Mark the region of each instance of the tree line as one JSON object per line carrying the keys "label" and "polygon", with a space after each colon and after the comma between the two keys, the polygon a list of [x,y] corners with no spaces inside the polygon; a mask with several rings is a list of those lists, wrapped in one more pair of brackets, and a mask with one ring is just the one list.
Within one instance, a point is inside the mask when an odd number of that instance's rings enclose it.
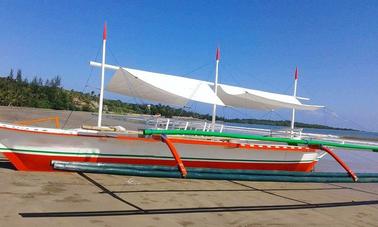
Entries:
{"label": "tree line", "polygon": [[75,107],[70,101],[70,94],[65,90],[61,87],[61,79],[58,75],[50,80],[48,79],[44,81],[41,78],[35,77],[29,82],[27,78],[23,78],[22,70],[17,70],[16,75],[14,75],[13,68],[7,77],[1,78],[0,83],[0,105],[9,106],[19,106],[43,108],[48,108],[61,110],[62,109],[75,109]]}

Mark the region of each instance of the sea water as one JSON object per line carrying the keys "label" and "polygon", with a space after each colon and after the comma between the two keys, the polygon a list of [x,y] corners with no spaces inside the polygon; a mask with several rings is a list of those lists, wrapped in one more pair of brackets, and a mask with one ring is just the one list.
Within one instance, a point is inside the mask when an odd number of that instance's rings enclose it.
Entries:
{"label": "sea water", "polygon": [[[334,148],[333,150],[354,172],[359,173],[378,173],[378,152],[373,152],[369,150],[360,150],[350,149]],[[328,135],[334,135],[342,137],[354,138],[359,139],[363,139],[367,141],[377,142],[378,138],[378,132],[371,132],[352,130],[319,129],[309,128],[303,128],[302,132],[307,133],[321,134]],[[319,161],[315,167],[314,172],[346,172],[337,162],[334,158],[329,155],[326,155]],[[281,126],[262,125],[254,124],[245,124],[229,123],[225,123],[226,125],[242,127],[254,128],[258,128],[272,130],[279,130],[284,128]]]}
{"label": "sea water", "polygon": [[[355,130],[345,130],[327,129],[307,128],[303,128],[303,133],[310,133],[328,135],[333,135],[343,137],[359,138],[369,140],[369,139],[374,140],[378,140],[378,132],[371,132]],[[253,128],[258,128],[272,130],[278,130],[283,129],[285,128],[281,126],[265,125],[255,124],[233,123],[225,123],[225,125],[242,127]]]}

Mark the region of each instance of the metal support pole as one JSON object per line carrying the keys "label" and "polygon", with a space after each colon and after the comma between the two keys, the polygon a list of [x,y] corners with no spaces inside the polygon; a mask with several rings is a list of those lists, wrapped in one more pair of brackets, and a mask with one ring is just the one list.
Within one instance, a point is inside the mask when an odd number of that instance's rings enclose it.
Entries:
{"label": "metal support pole", "polygon": [[104,24],[103,39],[102,57],[101,70],[101,85],[99,103],[98,121],[98,125],[96,125],[100,128],[102,124],[102,117],[103,105],[104,87],[104,82],[105,66],[106,48],[106,36],[107,32],[106,23]]}
{"label": "metal support pole", "polygon": [[[215,76],[214,87],[214,91],[215,95],[217,95],[218,81],[218,70],[219,66],[220,52],[218,47],[216,50],[216,63]],[[216,110],[217,106],[216,104],[213,105],[212,118],[212,131],[216,130],[215,129],[216,114]]]}
{"label": "metal support pole", "polygon": [[[294,93],[293,95],[296,99],[297,95],[297,91],[298,75],[298,70],[296,67],[295,75],[294,88]],[[294,132],[295,116],[295,111],[296,111],[294,107],[292,110],[291,128],[291,133],[293,138]]]}

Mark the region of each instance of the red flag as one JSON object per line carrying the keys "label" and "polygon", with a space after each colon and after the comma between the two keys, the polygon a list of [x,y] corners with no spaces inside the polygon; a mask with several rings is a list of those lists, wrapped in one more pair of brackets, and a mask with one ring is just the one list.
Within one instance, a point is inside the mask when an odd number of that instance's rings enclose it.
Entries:
{"label": "red flag", "polygon": [[295,80],[299,79],[298,78],[298,70],[296,66],[295,75]]}
{"label": "red flag", "polygon": [[105,21],[104,25],[103,36],[103,40],[106,40],[107,32],[107,26]]}
{"label": "red flag", "polygon": [[216,59],[217,61],[220,60],[220,51],[218,47],[216,50]]}

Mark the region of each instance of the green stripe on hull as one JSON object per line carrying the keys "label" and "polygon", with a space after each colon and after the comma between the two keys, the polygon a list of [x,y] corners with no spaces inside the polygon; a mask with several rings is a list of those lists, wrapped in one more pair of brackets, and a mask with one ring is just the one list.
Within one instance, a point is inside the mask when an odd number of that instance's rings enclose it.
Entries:
{"label": "green stripe on hull", "polygon": [[[70,156],[77,156],[110,157],[122,157],[137,158],[160,159],[170,159],[174,158],[170,156],[146,155],[141,155],[119,154],[115,154],[93,153],[87,153],[67,152],[53,151],[31,150],[24,149],[8,148],[0,148],[0,151],[9,151],[15,153],[20,153],[38,155],[38,154],[43,155],[47,155]],[[236,162],[248,162],[271,163],[310,163],[316,160],[288,160],[284,161],[276,160],[251,160],[229,159],[206,158],[200,158],[182,157],[183,160],[187,160],[208,161],[213,161]]]}

